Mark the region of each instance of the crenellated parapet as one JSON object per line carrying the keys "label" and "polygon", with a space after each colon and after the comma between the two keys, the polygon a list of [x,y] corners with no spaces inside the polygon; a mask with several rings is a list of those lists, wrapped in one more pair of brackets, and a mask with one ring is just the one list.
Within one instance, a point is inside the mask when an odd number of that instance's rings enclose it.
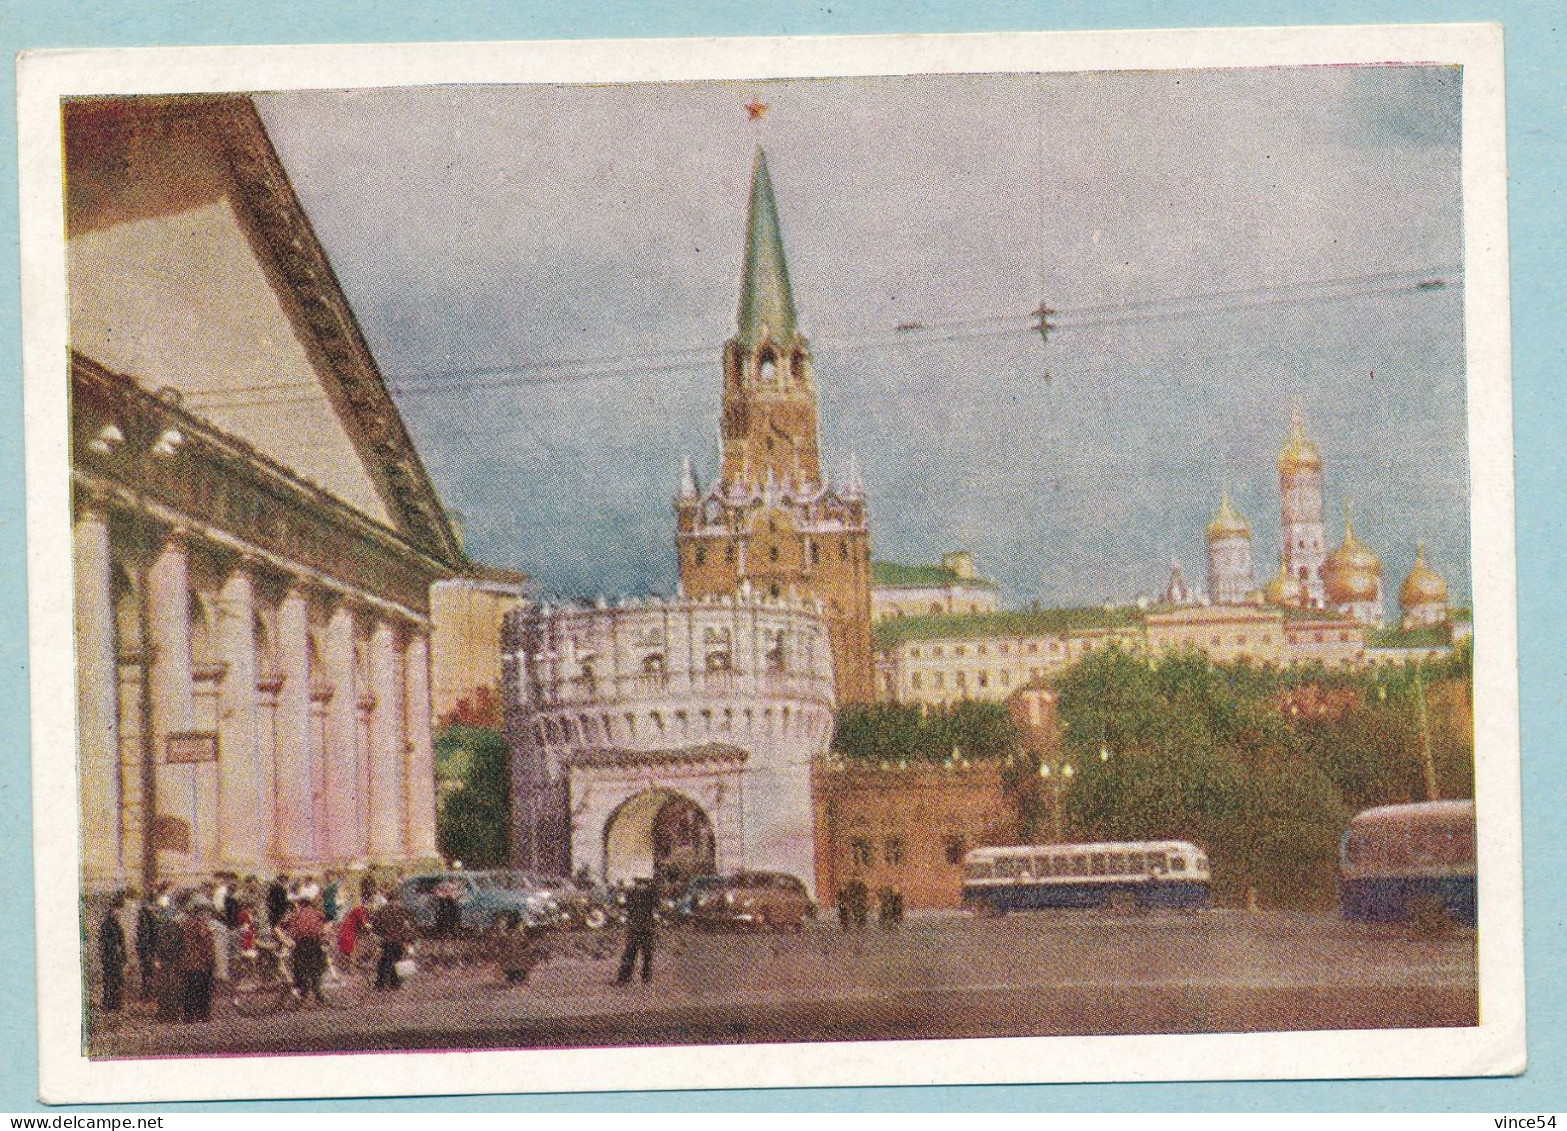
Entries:
{"label": "crenellated parapet", "polygon": [[610,878],[626,878],[643,858],[627,844],[661,844],[649,831],[632,835],[641,808],[674,805],[711,832],[712,858],[705,866],[724,870],[745,867],[785,870],[809,882],[814,870],[809,793],[809,768],[830,746],[835,718],[834,668],[827,610],[819,600],[787,592],[777,598],[745,585],[732,594],[529,606],[508,615],[503,638],[507,727],[513,767],[514,855],[519,866],[554,873],[584,867]]}

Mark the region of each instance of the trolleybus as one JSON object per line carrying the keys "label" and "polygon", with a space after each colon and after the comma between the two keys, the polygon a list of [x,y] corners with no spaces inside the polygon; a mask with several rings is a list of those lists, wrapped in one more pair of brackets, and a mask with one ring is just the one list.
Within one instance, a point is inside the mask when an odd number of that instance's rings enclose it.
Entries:
{"label": "trolleybus", "polygon": [[1208,904],[1210,875],[1206,853],[1191,843],[1175,841],[1143,841],[978,848],[969,852],[964,859],[962,898],[965,906],[981,914],[1049,908],[1106,908],[1122,912],[1154,908],[1199,908]]}
{"label": "trolleybus", "polygon": [[1476,868],[1474,801],[1448,800],[1370,808],[1354,816],[1340,841],[1340,876],[1343,917],[1362,921],[1397,922],[1435,914],[1457,924],[1474,926],[1476,918],[1475,872]]}

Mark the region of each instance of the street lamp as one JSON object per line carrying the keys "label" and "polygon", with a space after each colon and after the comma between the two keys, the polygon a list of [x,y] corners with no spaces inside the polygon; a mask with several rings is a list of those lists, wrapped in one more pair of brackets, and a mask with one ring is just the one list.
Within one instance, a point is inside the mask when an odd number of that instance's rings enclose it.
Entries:
{"label": "street lamp", "polygon": [[1051,762],[1041,762],[1038,773],[1040,778],[1050,788],[1052,796],[1052,841],[1057,844],[1062,841],[1064,825],[1064,794],[1076,771],[1071,763],[1059,763],[1053,768]]}
{"label": "street lamp", "polygon": [[130,441],[116,423],[104,424],[87,444],[89,450],[102,457],[122,457],[121,481],[130,489],[136,583],[136,611],[140,670],[138,684],[138,714],[139,776],[142,814],[140,867],[142,890],[150,894],[158,880],[157,804],[157,752],[153,724],[152,669],[156,653],[151,638],[151,613],[149,592],[152,556],[151,522],[143,485],[154,462],[174,458],[185,441],[183,434],[172,426],[159,427],[160,422],[150,414],[127,424],[134,438]]}

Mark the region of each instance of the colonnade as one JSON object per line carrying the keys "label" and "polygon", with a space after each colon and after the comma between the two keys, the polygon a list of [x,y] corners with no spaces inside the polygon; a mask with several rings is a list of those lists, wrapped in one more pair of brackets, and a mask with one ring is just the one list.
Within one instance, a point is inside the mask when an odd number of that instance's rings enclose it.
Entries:
{"label": "colonnade", "polygon": [[74,528],[79,757],[84,881],[89,888],[206,876],[219,869],[260,876],[276,870],[311,871],[417,860],[436,856],[434,767],[430,715],[428,622],[419,614],[268,555],[247,555],[194,529],[163,524],[104,499],[88,498],[79,503]]}

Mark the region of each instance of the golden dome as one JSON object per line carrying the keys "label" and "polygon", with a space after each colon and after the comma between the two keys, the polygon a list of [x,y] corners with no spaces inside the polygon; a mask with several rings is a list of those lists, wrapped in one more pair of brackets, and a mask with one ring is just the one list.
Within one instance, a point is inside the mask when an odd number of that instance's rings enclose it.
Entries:
{"label": "golden dome", "polygon": [[1414,567],[1403,583],[1400,590],[1400,605],[1406,609],[1423,605],[1437,604],[1446,605],[1448,598],[1448,591],[1444,579],[1428,566],[1425,559],[1423,543],[1419,543],[1417,550],[1417,557]]}
{"label": "golden dome", "polygon": [[1278,606],[1298,607],[1304,604],[1305,592],[1300,582],[1288,573],[1281,558],[1279,573],[1263,587],[1262,594],[1265,603]]}
{"label": "golden dome", "polygon": [[1282,474],[1299,471],[1311,470],[1320,471],[1322,467],[1321,456],[1316,446],[1306,435],[1303,417],[1298,408],[1292,411],[1292,427],[1277,461],[1278,470]]}
{"label": "golden dome", "polygon": [[1222,538],[1238,536],[1249,538],[1251,534],[1250,528],[1245,520],[1233,507],[1226,487],[1219,509],[1205,529],[1207,541],[1214,541]]}
{"label": "golden dome", "polygon": [[1343,544],[1327,556],[1322,567],[1324,590],[1328,603],[1338,605],[1376,601],[1380,595],[1381,564],[1379,559],[1354,533],[1351,519],[1346,518],[1346,532]]}

